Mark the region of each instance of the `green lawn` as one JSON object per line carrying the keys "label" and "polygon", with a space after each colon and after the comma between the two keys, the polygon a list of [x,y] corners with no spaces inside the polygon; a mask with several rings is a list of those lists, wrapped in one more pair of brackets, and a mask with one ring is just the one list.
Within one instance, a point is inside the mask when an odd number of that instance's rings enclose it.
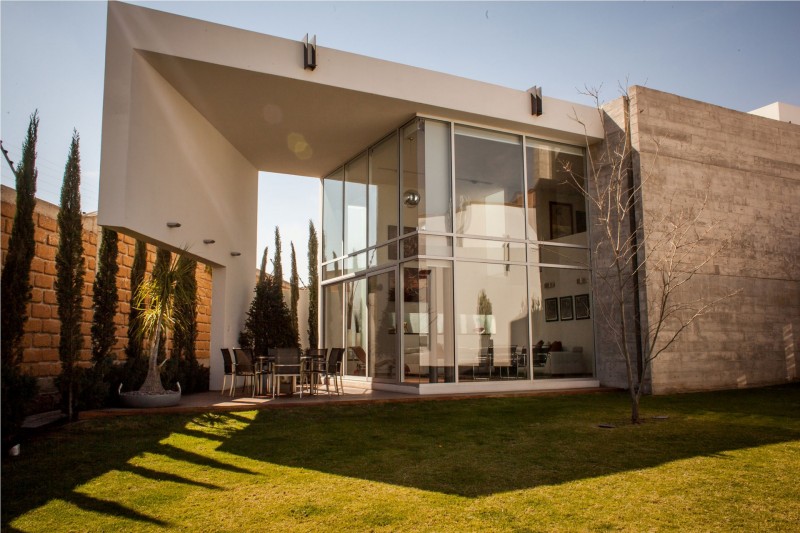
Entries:
{"label": "green lawn", "polygon": [[[148,416],[85,420],[24,444],[21,457],[4,459],[2,473],[2,523],[5,531],[122,531],[172,529],[199,531],[313,530],[350,531],[421,531],[684,530],[748,531],[800,530],[800,384],[773,388],[644,398],[642,408],[646,422],[637,428],[627,423],[628,405],[624,393],[287,408],[225,414]],[[615,423],[615,429],[599,429],[598,423]]]}

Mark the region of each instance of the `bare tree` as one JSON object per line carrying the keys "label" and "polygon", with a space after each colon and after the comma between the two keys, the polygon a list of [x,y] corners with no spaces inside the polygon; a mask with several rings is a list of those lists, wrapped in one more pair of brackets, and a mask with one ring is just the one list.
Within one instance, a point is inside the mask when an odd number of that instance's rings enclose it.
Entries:
{"label": "bare tree", "polygon": [[[596,306],[613,338],[618,353],[624,361],[631,406],[631,422],[636,424],[640,422],[639,405],[641,396],[647,387],[652,361],[665,351],[701,316],[707,313],[722,301],[738,293],[734,291],[715,298],[704,296],[701,291],[694,291],[693,279],[697,274],[706,273],[714,258],[730,244],[733,232],[720,227],[719,221],[711,219],[708,211],[709,187],[707,183],[701,197],[688,202],[674,196],[643,214],[642,192],[649,183],[665,179],[658,167],[658,138],[647,139],[656,148],[644,163],[631,141],[630,100],[627,90],[622,89],[622,106],[613,117],[601,103],[599,89],[588,88],[582,93],[593,99],[604,127],[604,140],[597,144],[588,146],[588,175],[583,179],[583,169],[572,169],[566,162],[562,165],[573,185],[579,188],[587,198],[591,215],[591,227],[594,243],[592,254]],[[576,114],[574,118],[585,127]]]}

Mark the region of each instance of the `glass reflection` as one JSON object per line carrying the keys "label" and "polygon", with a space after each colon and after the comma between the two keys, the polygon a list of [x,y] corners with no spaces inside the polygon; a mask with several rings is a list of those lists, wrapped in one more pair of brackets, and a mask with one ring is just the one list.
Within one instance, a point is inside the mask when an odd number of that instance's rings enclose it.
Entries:
{"label": "glass reflection", "polygon": [[455,126],[455,156],[456,232],[462,234],[525,239],[523,183],[523,167],[521,141],[517,136],[462,126]]}
{"label": "glass reflection", "polygon": [[396,236],[398,218],[398,135],[394,134],[370,150],[369,215],[369,229],[368,242],[369,246],[383,243],[390,239],[390,228],[393,228]]}
{"label": "glass reflection", "polygon": [[563,377],[588,377],[594,375],[594,349],[593,322],[591,314],[591,273],[585,270],[538,267],[529,267],[530,307],[530,317],[533,345],[532,360],[535,379]]}
{"label": "glass reflection", "polygon": [[[402,129],[402,166],[401,215],[403,227],[400,235],[419,230],[450,232],[451,227],[450,132],[450,125],[446,123],[418,118]],[[389,238],[395,236],[390,233]]]}
{"label": "glass reflection", "polygon": [[459,280],[466,280],[457,287],[456,312],[458,339],[458,359],[459,381],[515,379],[528,379],[528,327],[526,266],[519,265],[462,262],[457,264]]}
{"label": "glass reflection", "polygon": [[526,139],[526,146],[528,193],[528,218],[529,240],[556,241],[561,243],[587,245],[587,220],[586,205],[582,189],[585,185],[584,172],[585,167],[584,152],[581,148],[530,139]]}
{"label": "glass reflection", "polygon": [[323,327],[324,347],[328,348],[339,347],[343,347],[343,319],[343,313],[342,284],[323,286],[324,318]]}
{"label": "glass reflection", "polygon": [[448,261],[424,260],[404,263],[401,269],[402,286],[400,290],[403,322],[403,381],[410,383],[439,383],[455,381],[452,308],[453,304],[453,281],[452,264]]}
{"label": "glass reflection", "polygon": [[323,213],[322,236],[322,262],[328,261],[342,256],[344,215],[343,211],[344,171],[340,169],[323,180]]}
{"label": "glass reflection", "polygon": [[345,282],[345,345],[346,349],[345,360],[345,375],[354,376],[366,376],[367,366],[367,339],[365,333],[366,301],[366,281],[361,279]]}
{"label": "glass reflection", "polygon": [[367,155],[363,154],[352,161],[345,166],[344,217],[345,224],[344,245],[345,255],[366,248],[367,234],[367,180],[368,174]]}
{"label": "glass reflection", "polygon": [[369,326],[367,330],[369,337],[369,352],[370,375],[375,378],[397,381],[399,374],[399,360],[397,346],[395,291],[396,283],[394,270],[369,277],[368,282],[368,306]]}

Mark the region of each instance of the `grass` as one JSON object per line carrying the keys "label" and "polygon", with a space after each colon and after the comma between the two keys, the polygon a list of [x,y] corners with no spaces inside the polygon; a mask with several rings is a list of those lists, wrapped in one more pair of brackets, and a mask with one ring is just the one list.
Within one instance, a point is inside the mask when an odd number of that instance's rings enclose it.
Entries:
{"label": "grass", "polygon": [[[626,398],[623,393],[290,408],[224,414],[151,416],[85,420],[25,443],[21,456],[2,462],[2,526],[7,531],[126,531],[172,529],[202,531],[307,530],[404,531],[700,530],[707,531],[799,530],[800,515],[800,383],[780,387],[712,393],[643,398],[644,425],[630,426]],[[599,429],[598,423],[614,423],[615,429]]]}

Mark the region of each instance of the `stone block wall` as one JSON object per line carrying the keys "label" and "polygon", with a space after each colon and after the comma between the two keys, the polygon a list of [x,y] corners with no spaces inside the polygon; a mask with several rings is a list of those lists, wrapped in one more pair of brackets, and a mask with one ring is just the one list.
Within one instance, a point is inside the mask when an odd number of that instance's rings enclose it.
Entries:
{"label": "stone block wall", "polygon": [[[700,230],[714,225],[711,245],[694,256],[695,262],[730,236],[730,244],[711,260],[677,296],[685,301],[700,298],[711,300],[739,291],[693,323],[652,365],[652,386],[655,393],[719,389],[779,383],[798,378],[800,361],[800,126],[739,112],[642,87],[633,87],[630,92],[632,142],[638,153],[640,175],[646,180],[642,193],[644,222],[656,220],[669,210],[679,208],[696,209],[707,196],[707,203],[699,222]],[[676,326],[670,323],[665,333],[669,334]]]}
{"label": "stone block wall", "polygon": [[[28,307],[28,319],[23,340],[24,352],[22,371],[39,379],[41,392],[53,392],[53,379],[62,371],[58,353],[60,326],[54,285],[56,277],[55,258],[59,240],[57,224],[58,206],[37,199],[34,217],[36,247],[31,269],[32,300]],[[86,271],[83,292],[83,320],[81,327],[83,346],[80,356],[81,364],[88,366],[91,359],[92,287],[96,273],[101,229],[98,225],[96,213],[83,216],[83,240]],[[116,317],[117,341],[114,350],[117,362],[124,361],[131,293],[130,271],[133,264],[135,240],[131,237],[120,234],[118,244],[119,251],[118,260],[119,270],[117,282],[119,305]],[[198,290],[197,318],[198,322],[197,357],[201,364],[209,365],[211,294],[212,290],[211,269],[199,263],[196,275]],[[4,264],[16,209],[16,191],[2,185],[2,217],[0,221],[2,260]],[[155,246],[147,245],[147,271],[151,273],[155,258]]]}

